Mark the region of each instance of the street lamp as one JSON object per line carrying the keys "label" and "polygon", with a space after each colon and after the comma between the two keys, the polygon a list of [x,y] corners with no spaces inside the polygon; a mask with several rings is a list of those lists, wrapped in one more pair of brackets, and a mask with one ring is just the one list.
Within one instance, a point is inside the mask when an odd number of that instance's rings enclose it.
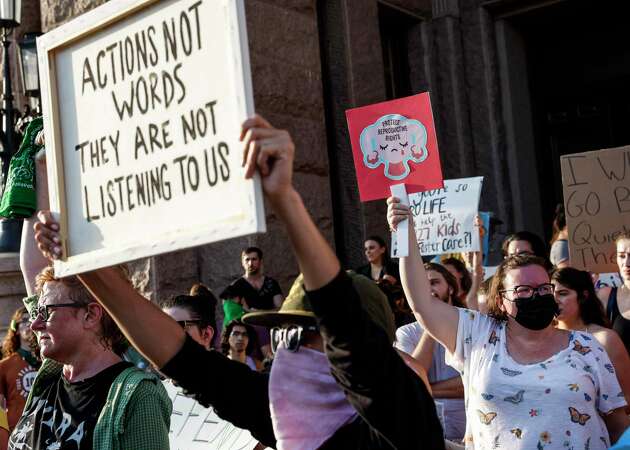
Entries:
{"label": "street lamp", "polygon": [[40,90],[36,38],[42,34],[40,33],[25,33],[22,40],[18,43],[19,47],[20,63],[22,78],[24,86],[24,94],[29,97],[39,98]]}
{"label": "street lamp", "polygon": [[[3,59],[3,73],[4,93],[3,104],[4,122],[3,131],[0,137],[2,148],[0,155],[0,160],[2,164],[1,176],[2,191],[6,183],[9,165],[12,156],[17,149],[14,128],[14,113],[9,50],[11,43],[9,37],[15,27],[19,26],[21,19],[21,0],[0,0],[0,27],[2,31]],[[19,250],[22,221],[18,219],[3,219],[0,223],[0,252],[15,252]]]}
{"label": "street lamp", "polygon": [[0,28],[7,29],[11,30],[19,25],[21,20],[21,0],[0,0]]}

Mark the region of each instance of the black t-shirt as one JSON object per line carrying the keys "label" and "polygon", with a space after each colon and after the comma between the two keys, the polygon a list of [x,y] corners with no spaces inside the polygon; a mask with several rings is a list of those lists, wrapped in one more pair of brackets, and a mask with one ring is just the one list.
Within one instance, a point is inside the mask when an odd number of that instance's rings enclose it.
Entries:
{"label": "black t-shirt", "polygon": [[113,365],[88,379],[74,383],[68,382],[62,375],[41,392],[41,396],[33,398],[29,408],[22,416],[11,436],[9,444],[9,450],[92,450],[93,432],[98,418],[107,398],[109,390],[113,381],[122,371],[131,366],[129,362],[121,362]]}
{"label": "black t-shirt", "polygon": [[262,310],[275,309],[273,298],[279,294],[283,294],[277,281],[272,278],[265,276],[261,288],[258,290],[242,277],[236,280],[221,294],[220,298],[228,298],[232,295],[244,297],[249,307]]}

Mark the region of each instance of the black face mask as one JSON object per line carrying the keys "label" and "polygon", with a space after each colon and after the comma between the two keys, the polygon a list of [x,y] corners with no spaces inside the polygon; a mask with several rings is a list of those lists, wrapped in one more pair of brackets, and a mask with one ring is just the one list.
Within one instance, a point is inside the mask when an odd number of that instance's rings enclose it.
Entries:
{"label": "black face mask", "polygon": [[517,314],[513,318],[522,326],[531,330],[541,330],[545,328],[552,322],[553,318],[559,314],[559,310],[553,294],[540,295],[537,293],[530,298],[516,298],[515,303],[518,308]]}

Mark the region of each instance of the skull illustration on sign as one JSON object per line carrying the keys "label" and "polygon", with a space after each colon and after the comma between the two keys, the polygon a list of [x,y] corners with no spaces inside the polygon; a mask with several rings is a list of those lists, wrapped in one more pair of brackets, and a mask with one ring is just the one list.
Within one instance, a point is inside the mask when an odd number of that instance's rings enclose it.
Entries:
{"label": "skull illustration on sign", "polygon": [[425,126],[417,120],[407,118],[398,114],[390,114],[381,117],[375,122],[364,129],[360,136],[360,145],[363,155],[363,162],[367,168],[376,169],[383,163],[385,177],[394,180],[401,180],[407,177],[410,172],[409,161],[421,163],[428,157],[427,142],[427,132]]}

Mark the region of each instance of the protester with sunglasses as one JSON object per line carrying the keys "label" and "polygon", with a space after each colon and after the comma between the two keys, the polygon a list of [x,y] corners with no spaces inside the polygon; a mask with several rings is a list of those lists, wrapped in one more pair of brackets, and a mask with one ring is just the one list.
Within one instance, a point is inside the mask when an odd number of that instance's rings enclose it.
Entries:
{"label": "protester with sunglasses", "polygon": [[39,276],[37,290],[39,297],[32,298],[37,304],[30,305],[32,328],[38,338],[44,362],[34,381],[21,418],[10,436],[9,449],[49,450],[51,443],[63,448],[76,445],[77,449],[167,449],[171,406],[168,396],[157,378],[123,361],[120,356],[126,347],[126,342],[114,322],[75,277],[56,278],[52,267],[47,267]]}
{"label": "protester with sunglasses", "polygon": [[160,305],[163,311],[175,320],[188,335],[207,350],[212,349],[212,343],[215,332],[215,309],[217,301],[215,297],[211,293],[203,296],[195,295],[180,295],[174,296],[163,302]]}
{"label": "protester with sunglasses", "polygon": [[[394,332],[392,316],[386,298],[374,283],[363,276],[346,274],[329,245],[317,229],[292,183],[294,146],[288,132],[275,129],[259,115],[244,122],[241,137],[245,142],[244,162],[247,179],[259,171],[264,192],[277,217],[284,223],[303,277],[297,280],[279,311],[255,312],[244,320],[280,328],[273,332],[276,355],[269,375],[255,372],[217,352],[208,352],[189,337],[176,322],[138,294],[117,268],[102,269],[80,275],[81,280],[107,309],[133,344],[166,375],[172,378],[203,405],[212,406],[220,417],[246,429],[264,445],[281,449],[444,449],[441,427],[430,395],[420,378],[410,369],[392,346]],[[37,235],[40,249],[52,257],[60,257],[55,230],[49,215],[42,213]]]}
{"label": "protester with sunglasses", "polygon": [[[488,301],[488,315],[450,305],[427,295],[429,288],[418,246],[410,246],[409,256],[399,260],[402,283],[416,317],[424,328],[447,349],[447,364],[460,371],[464,385],[467,419],[465,442],[467,449],[481,448],[542,449],[546,448],[605,449],[618,439],[630,422],[624,411],[626,402],[606,352],[590,334],[554,328],[553,320],[558,311],[545,261],[532,255],[521,255],[505,258],[495,274]],[[389,198],[388,214],[389,225],[394,229],[401,220],[413,220],[407,207],[395,198]],[[409,242],[416,242],[414,227],[409,225]]]}

